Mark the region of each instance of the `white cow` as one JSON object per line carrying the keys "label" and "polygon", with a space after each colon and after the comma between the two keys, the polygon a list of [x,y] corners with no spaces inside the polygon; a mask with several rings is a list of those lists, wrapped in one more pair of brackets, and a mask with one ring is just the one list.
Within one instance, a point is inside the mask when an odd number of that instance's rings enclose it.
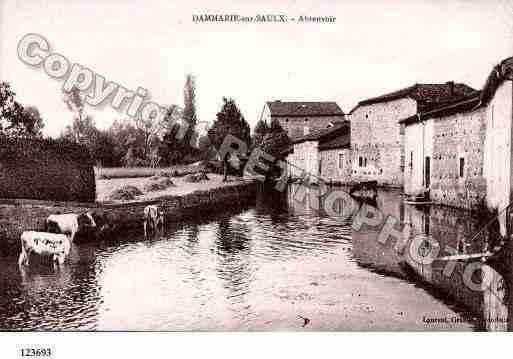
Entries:
{"label": "white cow", "polygon": [[21,251],[18,262],[19,265],[29,265],[31,255],[36,255],[42,257],[50,258],[54,262],[61,264],[63,264],[67,256],[69,255],[71,247],[71,243],[67,236],[63,234],[57,234],[44,232],[24,231],[21,236]]}
{"label": "white cow", "polygon": [[147,236],[147,229],[155,230],[159,225],[164,226],[164,210],[160,206],[154,205],[149,205],[144,208],[144,235]]}
{"label": "white cow", "polygon": [[54,214],[49,216],[46,221],[46,231],[54,233],[60,233],[69,235],[72,243],[76,235],[80,230],[87,227],[91,228],[95,228],[96,224],[90,212],[79,214]]}

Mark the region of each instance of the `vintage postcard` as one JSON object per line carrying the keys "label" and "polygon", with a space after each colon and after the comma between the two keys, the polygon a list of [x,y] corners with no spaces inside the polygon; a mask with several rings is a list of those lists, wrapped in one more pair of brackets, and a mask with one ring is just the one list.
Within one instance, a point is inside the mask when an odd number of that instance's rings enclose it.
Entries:
{"label": "vintage postcard", "polygon": [[[0,331],[181,332],[511,331],[513,327],[513,188],[513,2],[505,0],[399,1],[260,1],[24,0],[2,0],[0,4]],[[54,357],[50,347],[21,347],[18,356]]]}

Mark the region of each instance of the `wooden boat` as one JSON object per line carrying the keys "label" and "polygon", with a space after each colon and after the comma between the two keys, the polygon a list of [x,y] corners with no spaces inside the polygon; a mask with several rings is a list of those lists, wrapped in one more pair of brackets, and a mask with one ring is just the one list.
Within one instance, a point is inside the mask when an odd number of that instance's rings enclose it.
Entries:
{"label": "wooden boat", "polygon": [[405,199],[404,202],[405,204],[416,205],[429,205],[435,203],[432,201],[423,201],[411,200]]}
{"label": "wooden boat", "polygon": [[366,182],[361,182],[350,185],[349,194],[352,197],[358,200],[372,204],[376,203],[377,195],[378,195],[377,190],[377,181],[364,181]]}
{"label": "wooden boat", "polygon": [[404,199],[404,203],[414,205],[426,205],[431,204],[434,202],[430,200],[429,191],[428,191],[423,192],[423,193],[415,195],[409,195]]}

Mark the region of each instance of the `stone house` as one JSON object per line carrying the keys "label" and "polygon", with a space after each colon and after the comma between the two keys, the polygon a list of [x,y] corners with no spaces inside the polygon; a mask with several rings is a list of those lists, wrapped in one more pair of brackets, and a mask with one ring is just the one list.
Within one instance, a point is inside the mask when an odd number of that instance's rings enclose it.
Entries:
{"label": "stone house", "polygon": [[289,173],[292,178],[301,178],[307,174],[324,179],[325,181],[342,183],[350,181],[351,170],[350,135],[350,123],[347,121],[335,123],[327,129],[318,130],[305,136],[295,139],[287,157],[287,161],[289,165]]}
{"label": "stone house", "polygon": [[513,176],[513,156],[511,148],[513,113],[513,57],[503,61],[492,70],[482,91],[461,100],[407,117],[400,122],[404,125],[406,164],[404,179],[404,189],[406,194],[414,194],[429,189],[430,197],[434,202],[457,207],[470,209],[484,199],[489,208],[503,209],[512,201]]}
{"label": "stone house", "polygon": [[405,161],[404,154],[403,127],[398,122],[403,119],[412,116],[419,112],[466,98],[477,91],[464,84],[448,82],[444,84],[418,84],[390,93],[377,97],[361,101],[357,105],[348,116],[351,122],[352,172],[352,176],[355,181],[377,180],[380,185],[395,187],[403,187],[403,173]]}
{"label": "stone house", "polygon": [[336,102],[287,102],[279,101],[267,102],[264,106],[260,118],[269,124],[273,119],[277,119],[282,127],[287,133],[292,140],[305,136],[318,130],[325,129],[329,126],[345,120],[345,115]]}

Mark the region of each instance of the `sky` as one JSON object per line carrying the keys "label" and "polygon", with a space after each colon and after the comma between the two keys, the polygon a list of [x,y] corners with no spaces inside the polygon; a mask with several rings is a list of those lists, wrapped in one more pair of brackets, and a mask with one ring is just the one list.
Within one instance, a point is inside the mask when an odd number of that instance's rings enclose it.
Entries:
{"label": "sky", "polygon": [[[199,121],[213,122],[224,97],[233,97],[251,126],[255,125],[266,101],[336,101],[346,113],[359,101],[417,83],[463,82],[479,90],[494,65],[503,59],[513,55],[513,3],[508,0],[453,0],[337,1],[331,0],[309,1],[217,1],[67,0],[0,0],[0,80],[9,82],[17,94],[17,100],[23,104],[37,106],[46,124],[44,134],[55,137],[72,121],[72,115],[62,101],[61,88],[64,81],[50,78],[43,69],[26,66],[17,56],[17,43],[26,33],[38,33],[48,39],[52,52],[56,52],[131,90],[142,87],[148,90],[150,99],[162,105],[183,104],[183,91],[186,75],[191,72],[196,78],[197,106]],[[258,14],[284,14],[289,17],[310,16],[336,16],[336,23],[193,23],[193,14],[238,14],[242,16],[254,16]],[[99,128],[106,129],[117,119],[127,119],[126,114],[105,106],[87,109]]]}

